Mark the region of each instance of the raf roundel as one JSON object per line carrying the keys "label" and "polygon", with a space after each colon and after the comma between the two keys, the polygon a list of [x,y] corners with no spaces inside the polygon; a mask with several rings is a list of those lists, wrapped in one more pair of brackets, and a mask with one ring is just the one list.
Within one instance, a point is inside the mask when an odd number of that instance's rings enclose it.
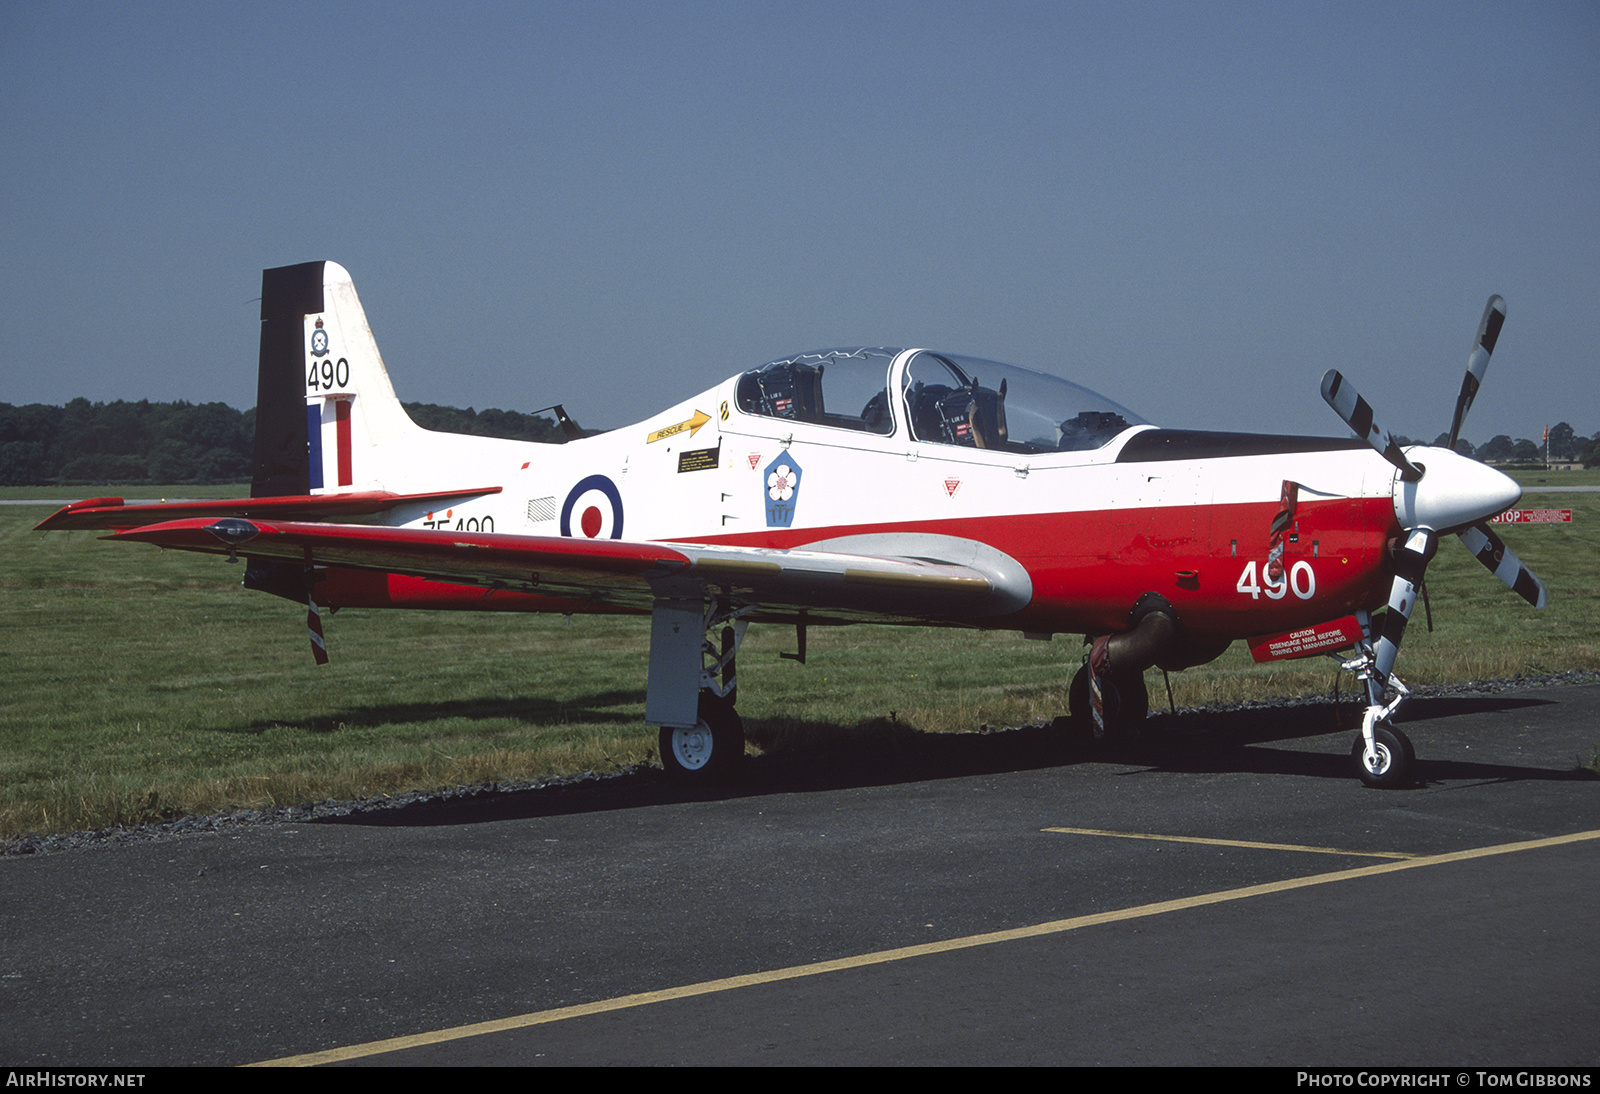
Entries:
{"label": "raf roundel", "polygon": [[621,539],[623,526],[623,507],[619,490],[607,476],[597,474],[586,477],[575,485],[566,497],[560,516],[560,532],[562,536],[596,539]]}

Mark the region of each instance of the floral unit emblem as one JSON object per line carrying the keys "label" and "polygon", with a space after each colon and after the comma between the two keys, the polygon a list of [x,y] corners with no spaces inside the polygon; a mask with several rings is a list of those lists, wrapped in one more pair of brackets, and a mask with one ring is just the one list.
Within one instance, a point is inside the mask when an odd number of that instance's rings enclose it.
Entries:
{"label": "floral unit emblem", "polygon": [[789,527],[792,523],[796,508],[802,471],[791,453],[782,453],[764,468],[766,522],[768,527]]}

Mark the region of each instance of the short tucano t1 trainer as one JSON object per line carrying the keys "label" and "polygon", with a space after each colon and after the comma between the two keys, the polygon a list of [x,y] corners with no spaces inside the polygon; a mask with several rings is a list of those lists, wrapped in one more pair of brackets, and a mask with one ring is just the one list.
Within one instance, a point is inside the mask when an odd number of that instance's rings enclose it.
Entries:
{"label": "short tucano t1 trainer", "polygon": [[1316,438],[1160,428],[1094,392],[1041,372],[934,350],[856,347],[792,354],[751,369],[635,425],[588,437],[557,407],[568,442],[552,445],[433,432],[413,424],[396,397],[348,272],[332,261],[265,270],[252,497],[141,506],[103,497],[66,506],[40,529],[110,529],[117,539],[244,558],[244,585],[306,603],[314,655],[326,662],[320,612],[345,607],[642,614],[652,619],[645,720],[659,727],[663,766],[685,780],[720,780],[735,774],[745,751],[736,698],[735,657],[749,623],[793,625],[803,661],[807,627],[865,622],[1084,635],[1091,650],[1069,693],[1074,719],[1096,738],[1136,735],[1149,707],[1143,672],[1205,664],[1238,639],[1249,639],[1258,660],[1333,653],[1365,683],[1368,707],[1352,752],[1357,775],[1371,787],[1409,783],[1415,753],[1391,719],[1406,691],[1392,669],[1427,566],[1442,536],[1453,534],[1526,601],[1543,608],[1546,591],[1484,522],[1521,497],[1509,477],[1452,451],[1506,316],[1503,299],[1491,297],[1478,330],[1445,447],[1401,446],[1375,424],[1372,409],[1337,370],[1323,377],[1322,394],[1357,437]]}

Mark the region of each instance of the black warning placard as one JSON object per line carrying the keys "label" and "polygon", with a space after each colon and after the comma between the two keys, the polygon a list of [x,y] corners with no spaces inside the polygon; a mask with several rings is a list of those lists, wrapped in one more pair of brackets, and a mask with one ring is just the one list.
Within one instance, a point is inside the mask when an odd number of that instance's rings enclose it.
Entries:
{"label": "black warning placard", "polygon": [[682,451],[678,454],[678,473],[715,469],[719,463],[720,444],[716,447],[706,449]]}

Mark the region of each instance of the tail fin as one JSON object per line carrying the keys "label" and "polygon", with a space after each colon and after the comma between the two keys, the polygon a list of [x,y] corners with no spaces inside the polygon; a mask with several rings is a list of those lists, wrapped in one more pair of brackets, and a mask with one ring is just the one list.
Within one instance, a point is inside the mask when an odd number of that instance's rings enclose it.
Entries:
{"label": "tail fin", "polygon": [[377,461],[371,457],[377,447],[420,430],[405,413],[394,392],[349,274],[335,262],[306,263],[263,271],[260,355],[252,496],[281,496],[384,487]]}

